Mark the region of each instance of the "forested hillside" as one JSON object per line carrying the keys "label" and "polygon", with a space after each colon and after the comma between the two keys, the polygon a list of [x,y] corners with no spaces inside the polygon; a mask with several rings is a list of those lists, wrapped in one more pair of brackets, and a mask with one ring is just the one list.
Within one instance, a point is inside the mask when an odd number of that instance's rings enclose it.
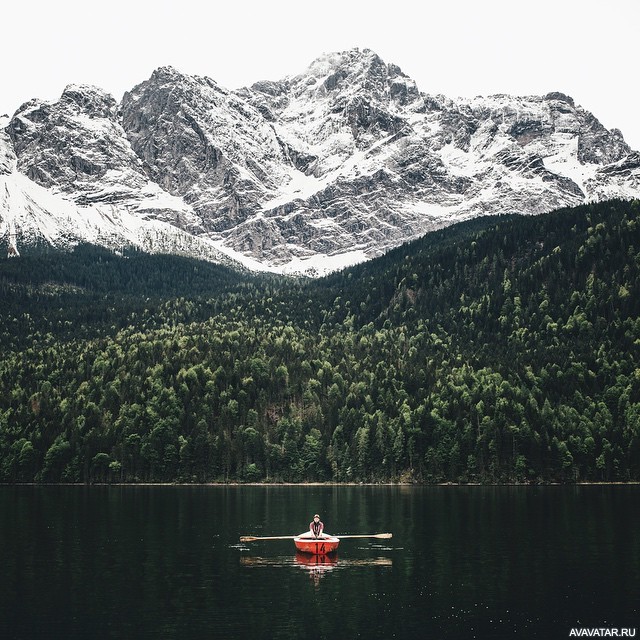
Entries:
{"label": "forested hillside", "polygon": [[219,266],[169,256],[115,255],[90,246],[69,254],[37,250],[20,258],[0,260],[0,481],[82,482],[91,481],[377,481],[464,482],[640,480],[640,202],[613,201],[532,217],[513,216],[472,221],[432,234],[374,260],[321,280],[305,281],[238,273]]}

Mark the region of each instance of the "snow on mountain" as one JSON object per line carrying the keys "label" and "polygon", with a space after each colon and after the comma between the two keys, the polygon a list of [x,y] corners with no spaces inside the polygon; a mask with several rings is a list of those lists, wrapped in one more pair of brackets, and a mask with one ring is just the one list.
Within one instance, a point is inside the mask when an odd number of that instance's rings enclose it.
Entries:
{"label": "snow on mountain", "polygon": [[117,118],[117,104],[113,98],[95,87],[69,85],[56,104],[32,100],[18,110],[0,136],[0,237],[12,221],[22,241],[45,241],[55,246],[71,247],[80,242],[90,242],[116,249],[129,244],[151,252],[171,252],[221,261],[226,259],[210,241],[197,235],[203,226],[194,210],[180,198],[165,191],[146,176],[140,159],[135,155]]}
{"label": "snow on mountain", "polygon": [[70,85],[56,104],[34,100],[17,109],[0,138],[0,235],[12,219],[21,238],[40,237],[54,244],[71,244],[83,240],[114,246],[130,243],[157,251],[178,251],[220,260],[222,254],[253,269],[319,274],[379,255],[393,246],[459,220],[485,214],[512,212],[534,214],[569,205],[614,197],[631,198],[640,195],[640,155],[629,148],[618,130],[606,130],[593,115],[562,93],[523,97],[501,95],[457,100],[425,94],[396,65],[384,63],[372,50],[353,50],[321,56],[299,75],[279,81],[265,81],[231,92],[207,78],[186,75],[165,66],[125,95],[120,104],[96,87]]}

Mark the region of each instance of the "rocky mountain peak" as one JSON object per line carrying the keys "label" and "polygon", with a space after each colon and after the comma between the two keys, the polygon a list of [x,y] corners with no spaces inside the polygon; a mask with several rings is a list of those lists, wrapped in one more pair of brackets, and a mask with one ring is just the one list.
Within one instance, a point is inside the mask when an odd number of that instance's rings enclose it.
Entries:
{"label": "rocky mountain peak", "polygon": [[121,107],[123,125],[128,140],[136,154],[142,159],[147,174],[171,194],[183,198],[201,215],[206,227],[212,231],[231,227],[242,221],[265,195],[274,190],[281,180],[286,161],[276,135],[259,110],[236,94],[221,87],[210,78],[180,74],[171,68],[161,68],[153,73],[150,79],[140,84],[124,96]]}
{"label": "rocky mountain peak", "polygon": [[571,107],[575,107],[575,104],[573,98],[561,92],[548,92],[543,98],[543,100],[550,101],[559,101],[564,102],[571,106]]}
{"label": "rocky mountain peak", "polygon": [[187,76],[174,67],[169,65],[156,68],[152,73],[150,80],[155,82],[159,82],[161,83],[169,81],[175,81]]}
{"label": "rocky mountain peak", "polygon": [[186,90],[190,87],[200,86],[215,90],[225,94],[229,92],[219,85],[212,79],[206,76],[201,76],[184,73],[172,66],[163,66],[154,70],[148,80],[144,81],[138,85],[143,87],[152,86],[158,87],[166,85],[176,88],[182,88]]}
{"label": "rocky mountain peak", "polygon": [[92,117],[114,118],[117,110],[117,103],[114,97],[110,94],[97,87],[89,85],[79,85],[71,84],[66,87],[61,96],[60,101],[60,105],[67,105],[72,108],[77,109],[77,113],[84,113]]}
{"label": "rocky mountain peak", "polygon": [[376,53],[369,49],[354,48],[349,50],[324,54],[315,59],[301,75],[324,80],[333,76],[352,76],[380,75],[381,70],[387,66]]}
{"label": "rocky mountain peak", "polygon": [[373,50],[357,48],[341,52],[326,54],[314,60],[304,72],[291,80],[292,85],[299,88],[299,91],[317,95],[332,94],[368,96],[384,102],[395,101],[405,104],[419,98],[419,92],[414,81],[410,78],[395,64],[386,64]]}
{"label": "rocky mountain peak", "polygon": [[122,130],[117,121],[117,103],[111,95],[95,87],[84,85],[68,85],[57,102],[31,102],[24,105],[13,117],[8,128],[18,159],[18,168],[38,184],[47,187],[57,187],[65,191],[73,192],[80,188],[86,198],[86,193],[112,169],[121,169],[124,164],[137,175],[136,184],[147,182],[140,172],[141,163],[123,139]]}
{"label": "rocky mountain peak", "polygon": [[[538,213],[591,200],[640,196],[640,161],[617,130],[607,130],[593,115],[560,91],[540,96],[498,95],[455,100],[421,93],[411,78],[367,48],[320,55],[303,73],[280,80],[259,82],[238,91],[229,91],[210,78],[187,75],[172,67],[161,67],[125,95],[120,104],[99,88],[70,84],[57,102],[29,101],[16,112],[0,140],[0,180],[12,197],[3,197],[0,217],[43,221],[50,206],[58,213],[54,226],[72,228],[75,237],[125,237],[162,250],[179,245],[181,251],[210,256],[220,249],[256,268],[317,274],[377,255],[407,240],[464,218],[506,212]],[[37,217],[30,202],[48,202],[51,197],[57,204],[39,206]],[[118,236],[118,224],[128,229]]]}

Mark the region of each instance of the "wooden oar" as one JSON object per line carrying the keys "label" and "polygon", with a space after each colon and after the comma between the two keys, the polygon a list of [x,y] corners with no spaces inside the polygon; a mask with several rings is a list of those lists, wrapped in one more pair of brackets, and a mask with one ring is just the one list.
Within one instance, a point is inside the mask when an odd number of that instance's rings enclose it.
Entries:
{"label": "wooden oar", "polygon": [[392,538],[392,533],[381,533],[379,534],[369,534],[347,535],[335,535],[334,537],[341,539],[354,538],[370,538],[387,539]]}
{"label": "wooden oar", "polygon": [[[262,537],[254,536],[240,536],[240,542],[251,542],[259,540],[291,540],[300,536],[266,536]],[[332,537],[341,539],[352,538],[369,538],[388,539],[392,537],[392,533],[381,533],[379,534],[369,534],[347,535],[337,535]]]}
{"label": "wooden oar", "polygon": [[240,536],[240,542],[250,542],[258,540],[289,540],[299,536],[268,536],[263,537],[251,536]]}

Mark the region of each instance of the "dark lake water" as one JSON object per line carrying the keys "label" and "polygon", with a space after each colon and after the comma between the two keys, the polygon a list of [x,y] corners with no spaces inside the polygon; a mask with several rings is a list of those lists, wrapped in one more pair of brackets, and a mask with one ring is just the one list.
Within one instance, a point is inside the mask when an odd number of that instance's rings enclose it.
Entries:
{"label": "dark lake water", "polygon": [[[568,638],[572,628],[640,628],[640,486],[522,487],[168,487],[0,487],[0,638],[210,638],[214,639],[365,638],[371,639]],[[285,535],[302,532],[315,512],[320,513],[329,534],[393,532],[392,540],[343,540],[336,557],[315,560],[296,554],[291,541],[239,543],[240,534]]]}

